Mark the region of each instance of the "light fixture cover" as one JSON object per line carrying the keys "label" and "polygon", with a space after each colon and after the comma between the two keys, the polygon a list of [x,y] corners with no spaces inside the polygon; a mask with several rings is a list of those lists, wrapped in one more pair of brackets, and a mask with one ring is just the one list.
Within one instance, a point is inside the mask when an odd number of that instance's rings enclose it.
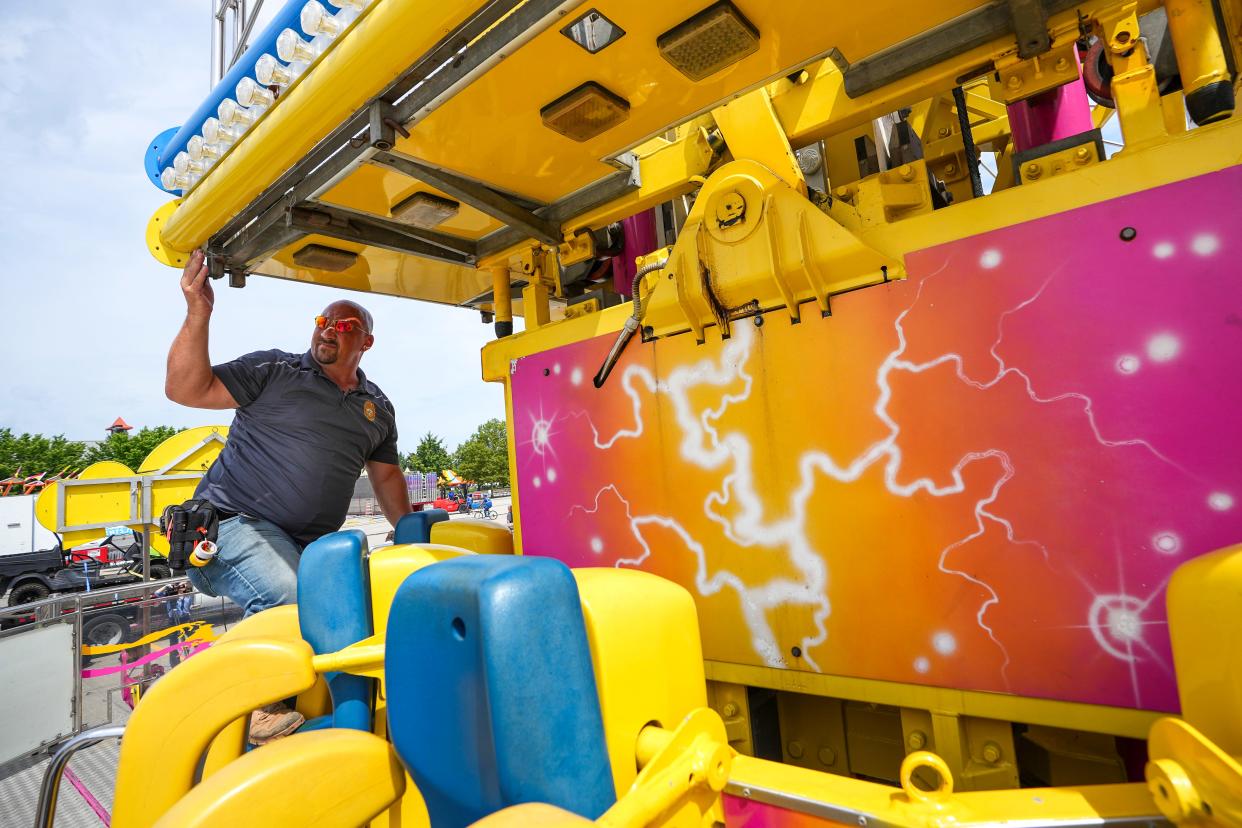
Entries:
{"label": "light fixture cover", "polygon": [[460,206],[458,202],[425,192],[417,192],[392,206],[390,211],[392,218],[400,223],[423,228],[435,227],[458,214]]}
{"label": "light fixture cover", "polygon": [[576,141],[583,142],[593,138],[628,118],[629,102],[592,81],[587,82],[542,108],[540,114],[545,126]]}
{"label": "light fixture cover", "polygon": [[759,47],[759,32],[729,0],[721,0],[661,35],[657,39],[658,50],[664,58],[684,75],[694,81],[701,80],[757,51]]}
{"label": "light fixture cover", "polygon": [[358,254],[355,252],[312,243],[294,252],[292,256],[294,263],[302,267],[330,272],[341,272],[347,270],[357,262]]}

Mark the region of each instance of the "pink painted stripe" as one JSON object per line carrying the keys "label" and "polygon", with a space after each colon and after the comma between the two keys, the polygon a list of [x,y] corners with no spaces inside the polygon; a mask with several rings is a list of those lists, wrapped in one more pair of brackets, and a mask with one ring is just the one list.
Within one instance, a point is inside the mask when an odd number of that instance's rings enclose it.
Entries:
{"label": "pink painted stripe", "polygon": [[210,642],[191,641],[183,642],[152,652],[141,658],[112,667],[81,670],[82,678],[93,678],[127,671],[155,660],[175,650],[181,649],[185,650],[184,657],[188,657],[210,646]]}
{"label": "pink painted stripe", "polygon": [[87,804],[95,813],[105,827],[110,828],[110,813],[88,789],[78,776],[67,766],[64,771],[64,776],[83,798]]}

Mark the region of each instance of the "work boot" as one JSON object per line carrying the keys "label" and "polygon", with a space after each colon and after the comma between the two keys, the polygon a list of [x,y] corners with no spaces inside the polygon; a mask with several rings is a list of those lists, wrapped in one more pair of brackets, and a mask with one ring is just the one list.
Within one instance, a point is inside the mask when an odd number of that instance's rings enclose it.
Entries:
{"label": "work boot", "polygon": [[292,710],[283,703],[278,702],[255,711],[251,715],[249,730],[249,741],[256,746],[293,734],[304,722],[305,718],[302,714]]}

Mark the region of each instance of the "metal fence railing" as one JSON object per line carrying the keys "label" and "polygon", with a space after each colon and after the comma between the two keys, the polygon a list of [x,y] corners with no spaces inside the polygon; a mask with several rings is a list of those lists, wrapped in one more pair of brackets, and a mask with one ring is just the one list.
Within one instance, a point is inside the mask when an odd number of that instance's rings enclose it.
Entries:
{"label": "metal fence railing", "polygon": [[10,763],[32,756],[91,727],[124,724],[141,694],[170,669],[209,645],[242,616],[241,609],[225,599],[211,598],[194,591],[184,577],[56,596],[26,605],[0,609],[0,661],[5,667],[0,683],[0,705],[10,726],[0,729],[0,772]]}

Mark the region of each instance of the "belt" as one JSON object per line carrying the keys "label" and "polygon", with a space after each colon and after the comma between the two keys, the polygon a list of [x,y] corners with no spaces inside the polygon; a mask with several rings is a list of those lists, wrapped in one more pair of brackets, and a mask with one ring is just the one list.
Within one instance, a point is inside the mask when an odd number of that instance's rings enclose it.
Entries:
{"label": "belt", "polygon": [[231,518],[236,517],[241,513],[229,511],[216,507],[217,516],[220,523]]}

